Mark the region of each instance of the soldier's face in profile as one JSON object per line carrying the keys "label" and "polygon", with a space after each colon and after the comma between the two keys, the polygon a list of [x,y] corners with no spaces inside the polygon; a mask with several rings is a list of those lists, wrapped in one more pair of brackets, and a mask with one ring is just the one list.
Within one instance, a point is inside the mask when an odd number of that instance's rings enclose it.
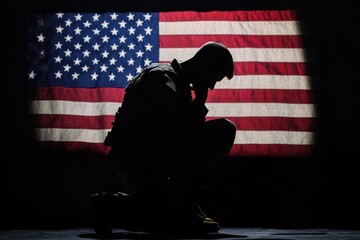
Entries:
{"label": "soldier's face in profile", "polygon": [[213,90],[217,82],[219,82],[224,78],[223,74],[215,73],[210,73],[207,78],[208,86],[209,89]]}

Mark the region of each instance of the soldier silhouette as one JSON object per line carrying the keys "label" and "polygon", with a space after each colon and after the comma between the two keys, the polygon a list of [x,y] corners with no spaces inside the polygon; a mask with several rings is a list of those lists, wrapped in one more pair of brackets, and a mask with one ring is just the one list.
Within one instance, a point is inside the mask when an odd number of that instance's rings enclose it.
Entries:
{"label": "soldier silhouette", "polygon": [[233,144],[235,136],[235,127],[232,122],[224,118],[205,120],[208,110],[205,104],[208,94],[208,89],[213,90],[216,83],[222,81],[225,77],[229,80],[233,77],[234,65],[231,53],[224,45],[218,42],[207,42],[188,60],[181,62],[174,58],[170,63],[155,63],[146,68],[133,79],[126,88],[124,98],[121,105],[116,113],[112,128],[105,140],[105,144],[111,147],[108,158],[114,171],[125,188],[125,193],[120,192],[115,194],[104,193],[91,195],[95,213],[95,231],[100,234],[112,232],[111,219],[117,214],[122,214],[125,218],[126,228],[133,230],[152,232],[161,232],[166,231],[178,233],[191,232],[203,233],[220,231],[219,224],[204,213],[199,206],[198,194],[201,189],[206,187],[214,181],[219,165],[229,152]]}

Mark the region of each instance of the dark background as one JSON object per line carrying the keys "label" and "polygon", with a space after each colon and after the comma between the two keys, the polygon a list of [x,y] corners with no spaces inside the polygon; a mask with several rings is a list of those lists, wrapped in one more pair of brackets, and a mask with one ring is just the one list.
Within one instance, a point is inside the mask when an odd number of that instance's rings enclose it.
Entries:
{"label": "dark background", "polygon": [[64,0],[60,1],[3,1],[6,12],[3,24],[6,32],[1,34],[5,40],[1,48],[5,51],[4,65],[7,74],[2,78],[1,101],[3,105],[1,139],[1,205],[0,214],[2,222],[0,228],[10,229],[19,228],[49,228],[92,227],[92,216],[90,204],[90,194],[100,191],[116,191],[122,188],[108,173],[103,157],[85,153],[45,152],[36,148],[27,116],[27,81],[25,69],[25,38],[24,19],[27,14],[65,11],[78,12],[104,12],[197,10],[197,11],[220,10],[270,10],[291,9],[298,10],[301,16],[307,23],[303,27],[309,30],[313,37],[305,39],[305,46],[313,49],[312,53],[317,60],[311,68],[312,74],[321,89],[315,94],[319,107],[318,132],[316,136],[317,146],[313,157],[290,157],[286,158],[264,157],[229,158],[223,166],[217,184],[202,196],[206,201],[203,207],[210,216],[219,221],[222,226],[298,228],[312,227],[347,228],[359,228],[360,223],[359,154],[360,144],[359,135],[360,95],[358,86],[359,78],[359,4],[354,1],[336,1],[332,3],[317,1],[281,1],[203,0],[181,1],[159,0],[104,1],[86,0]]}

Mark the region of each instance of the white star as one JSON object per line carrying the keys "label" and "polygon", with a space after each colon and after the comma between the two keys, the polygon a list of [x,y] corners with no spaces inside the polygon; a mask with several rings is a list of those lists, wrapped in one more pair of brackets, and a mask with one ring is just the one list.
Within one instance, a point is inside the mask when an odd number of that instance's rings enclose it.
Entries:
{"label": "white star", "polygon": [[127,38],[122,35],[121,38],[119,38],[120,43],[125,43],[125,41]]}
{"label": "white star", "polygon": [[114,81],[116,76],[116,74],[115,76],[112,72],[109,76],[109,81]]}
{"label": "white star", "polygon": [[44,72],[48,72],[49,70],[49,65],[47,64],[43,65],[41,65],[40,68],[41,71]]}
{"label": "white star", "polygon": [[111,31],[112,35],[117,35],[118,31],[117,29],[113,28]]}
{"label": "white star", "polygon": [[123,19],[122,21],[118,23],[120,26],[120,28],[125,28],[126,23]]}
{"label": "white star", "polygon": [[62,59],[60,56],[58,56],[54,58],[56,63],[61,63]]}
{"label": "white star", "polygon": [[134,61],[135,62],[131,57],[127,62],[128,62],[128,65],[134,65]]}
{"label": "white star", "polygon": [[137,27],[142,26],[143,21],[139,19],[136,21]]}
{"label": "white star", "polygon": [[145,36],[143,36],[140,34],[137,36],[138,42],[142,42],[144,37]]}
{"label": "white star", "polygon": [[76,35],[80,35],[80,34],[82,30],[78,27],[75,29],[74,28],[75,34]]}
{"label": "white star", "polygon": [[75,49],[80,50],[80,49],[82,45],[78,43],[74,45]]}
{"label": "white star", "polygon": [[45,37],[42,35],[42,32],[41,34],[37,36],[38,40],[38,42],[44,42]]}
{"label": "white star", "polygon": [[84,40],[84,42],[90,42],[91,37],[87,35],[83,38]]}
{"label": "white star", "polygon": [[85,50],[83,53],[84,57],[89,57],[90,53],[88,50]]}
{"label": "white star", "polygon": [[102,37],[103,43],[106,42],[108,42],[109,38],[107,35],[106,35]]}
{"label": "white star", "polygon": [[68,20],[65,21],[65,26],[71,26],[72,22],[69,18]]}
{"label": "white star", "polygon": [[143,53],[140,49],[138,52],[136,52],[137,57],[142,57],[144,53],[144,51]]}
{"label": "white star", "polygon": [[67,72],[69,72],[70,68],[71,70],[71,65],[70,67],[67,63],[67,65],[63,66],[64,67],[64,71]]}
{"label": "white star", "polygon": [[56,28],[56,32],[59,33],[63,33],[61,32],[65,29],[63,27],[59,26]]}
{"label": "white star", "polygon": [[65,41],[67,42],[71,42],[72,36],[68,35],[64,37]]}
{"label": "white star", "polygon": [[99,51],[100,44],[99,46],[96,42],[95,45],[91,46],[95,49],[93,50],[98,50]]}
{"label": "white star", "polygon": [[115,64],[117,60],[114,58],[113,58],[108,61],[110,61],[110,65],[115,65]]}
{"label": "white star", "polygon": [[30,79],[34,79],[36,75],[34,72],[35,71],[32,71],[28,74],[29,78]]}
{"label": "white star", "polygon": [[149,44],[145,45],[146,51],[151,51],[151,49],[153,46],[148,43]]}
{"label": "white star", "polygon": [[59,42],[55,44],[55,48],[57,49],[61,49],[62,48],[62,44]]}
{"label": "white star", "polygon": [[123,72],[124,70],[125,69],[121,66],[120,66],[118,67],[117,68],[118,72]]}
{"label": "white star", "polygon": [[96,13],[93,17],[93,21],[99,21],[99,19],[100,15]]}
{"label": "white star", "polygon": [[132,43],[128,45],[129,50],[134,50],[135,44]]}
{"label": "white star", "polygon": [[123,50],[120,52],[119,53],[120,57],[125,57],[126,52]]}
{"label": "white star", "polygon": [[99,62],[100,61],[96,58],[95,58],[92,60],[93,64],[93,65],[97,65]]}
{"label": "white star", "polygon": [[72,50],[71,52],[68,48],[65,52],[64,50],[65,56],[69,56],[70,57],[72,52]]}
{"label": "white star", "polygon": [[59,18],[63,18],[64,13],[59,12],[61,13],[56,13],[58,19]]}
{"label": "white star", "polygon": [[74,59],[76,60],[72,60],[74,61],[74,65],[80,65],[81,61],[79,58]]}
{"label": "white star", "polygon": [[119,16],[115,13],[114,13],[109,16],[111,16],[111,20],[117,20],[115,19]]}
{"label": "white star", "polygon": [[103,58],[107,58],[109,54],[106,50],[102,53],[101,53],[103,57]]}
{"label": "white star", "polygon": [[108,67],[104,64],[101,66],[100,65],[101,71],[102,72],[106,72],[106,71]]}
{"label": "white star", "polygon": [[76,22],[77,21],[81,21],[81,20],[83,16],[83,14],[82,16],[79,12],[75,17]]}
{"label": "white star", "polygon": [[132,27],[131,26],[129,30],[128,28],[129,34],[130,35],[135,33],[135,29]]}
{"label": "white star", "polygon": [[39,19],[38,22],[39,27],[40,26],[44,26],[44,20],[43,19]]}
{"label": "white star", "polygon": [[92,23],[91,23],[88,21],[87,21],[83,23],[84,25],[84,27],[90,27]]}
{"label": "white star", "polygon": [[144,29],[146,33],[146,35],[151,35],[151,32],[152,30],[149,26],[145,29]]}
{"label": "white star", "polygon": [[108,28],[108,25],[109,23],[105,21],[101,24],[103,28]]}
{"label": "white star", "polygon": [[91,75],[92,80],[97,80],[97,78],[99,75],[95,72],[92,74]]}
{"label": "white star", "polygon": [[127,77],[127,81],[131,81],[133,77],[134,76],[129,73],[126,77]]}
{"label": "white star", "polygon": [[57,71],[55,74],[55,78],[61,78],[62,74],[60,71]]}
{"label": "white star", "polygon": [[140,66],[139,65],[136,69],[136,72],[139,73],[142,71],[142,67]]}
{"label": "white star", "polygon": [[85,64],[82,68],[83,73],[84,72],[88,72],[89,67],[86,65]]}
{"label": "white star", "polygon": [[99,35],[100,31],[100,29],[99,31],[97,28],[92,30],[94,33],[94,35]]}
{"label": "white star", "polygon": [[78,79],[79,75],[79,74],[75,72],[76,73],[72,74],[73,81],[75,79]]}
{"label": "white star", "polygon": [[144,61],[144,66],[149,66],[151,62],[147,57]]}
{"label": "white star", "polygon": [[112,46],[111,44],[111,49],[114,51],[116,51],[118,47],[118,45],[114,43],[113,44]]}
{"label": "white star", "polygon": [[132,20],[134,20],[134,14],[130,13],[129,12],[128,16],[127,16],[129,21]]}
{"label": "white star", "polygon": [[147,14],[143,15],[145,19],[146,20],[150,20],[151,16],[148,12]]}

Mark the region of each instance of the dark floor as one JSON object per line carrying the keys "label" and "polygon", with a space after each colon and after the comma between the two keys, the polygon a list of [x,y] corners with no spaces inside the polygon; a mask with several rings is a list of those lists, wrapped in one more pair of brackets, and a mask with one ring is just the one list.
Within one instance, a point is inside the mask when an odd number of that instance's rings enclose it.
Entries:
{"label": "dark floor", "polygon": [[279,240],[360,240],[360,230],[319,229],[279,229],[257,228],[223,228],[219,233],[211,234],[188,236],[177,236],[177,237],[166,235],[156,234],[150,234],[139,232],[131,232],[120,229],[115,229],[112,235],[105,238],[97,237],[91,228],[81,228],[79,229],[49,230],[20,230],[0,231],[0,240],[80,240],[103,239],[229,239],[264,240],[268,239]]}

